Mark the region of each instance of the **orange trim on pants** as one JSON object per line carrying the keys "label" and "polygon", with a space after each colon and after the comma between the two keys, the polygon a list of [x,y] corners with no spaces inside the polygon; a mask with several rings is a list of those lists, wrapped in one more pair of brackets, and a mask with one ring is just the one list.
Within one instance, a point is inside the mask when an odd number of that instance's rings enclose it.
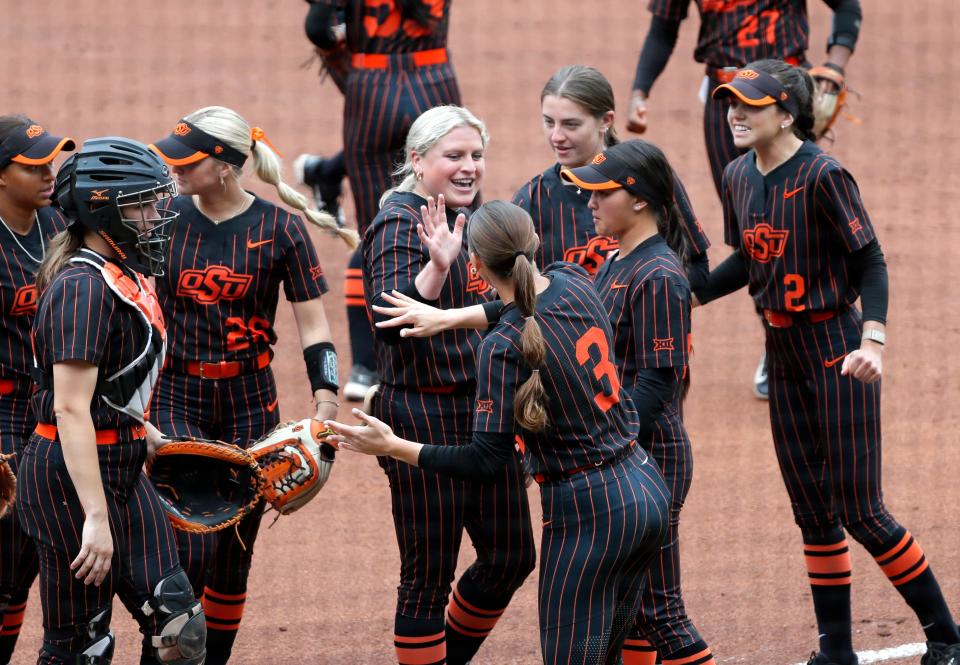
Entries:
{"label": "orange trim on pants", "polygon": [[21,629],[27,603],[25,602],[19,604],[7,606],[4,615],[2,626],[0,626],[0,637],[14,636],[19,634]]}
{"label": "orange trim on pants", "polygon": [[624,665],[655,665],[657,654],[657,650],[649,641],[641,639],[628,639],[625,640],[621,655]]}
{"label": "orange trim on pants", "polygon": [[884,573],[896,587],[905,584],[923,573],[929,566],[922,549],[909,532],[908,531],[897,545],[886,553],[874,558]]}
{"label": "orange trim on pants", "polygon": [[485,637],[489,635],[504,612],[504,609],[494,610],[487,610],[476,607],[464,600],[455,589],[447,609],[448,628],[470,637]]}
{"label": "orange trim on pants", "polygon": [[852,583],[852,562],[847,542],[845,539],[837,543],[828,545],[804,545],[805,562],[810,584],[818,586],[835,586],[848,585]]}

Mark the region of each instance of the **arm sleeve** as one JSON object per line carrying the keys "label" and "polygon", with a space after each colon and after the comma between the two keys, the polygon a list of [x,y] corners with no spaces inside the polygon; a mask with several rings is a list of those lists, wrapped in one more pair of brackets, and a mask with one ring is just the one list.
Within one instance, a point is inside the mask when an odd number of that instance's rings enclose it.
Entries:
{"label": "arm sleeve", "polygon": [[710,246],[710,242],[697,217],[688,193],[678,175],[674,172],[673,176],[674,190],[674,199],[681,218],[681,222],[691,247],[691,254],[704,253]]}
{"label": "arm sleeve", "polygon": [[333,18],[336,7],[326,2],[311,2],[304,24],[305,33],[309,40],[317,47],[326,51],[332,49],[336,44],[336,38],[333,32]]}
{"label": "arm sleeve", "polygon": [[474,432],[471,443],[465,446],[424,445],[419,454],[418,465],[424,469],[463,479],[473,479],[485,482],[492,481],[514,451],[514,435],[510,433],[482,433]]}
{"label": "arm sleeve", "polygon": [[[370,291],[365,294],[368,304],[390,307],[381,294],[395,290],[428,304],[435,304],[437,301],[425,301],[416,289],[415,278],[426,262],[415,224],[400,210],[396,210],[382,220],[376,221],[368,242],[364,242],[364,262]],[[374,328],[376,338],[388,344],[397,344],[404,340],[399,334],[400,328]],[[383,321],[389,317],[372,311],[374,322]]]}
{"label": "arm sleeve", "polygon": [[692,256],[687,267],[687,276],[690,286],[691,292],[695,293],[706,284],[710,271],[708,253],[705,251]]}
{"label": "arm sleeve", "polygon": [[849,265],[852,283],[860,287],[863,321],[876,321],[885,324],[888,306],[888,273],[883,253],[878,241],[874,240],[861,249],[850,254]]}
{"label": "arm sleeve", "polygon": [[701,304],[706,304],[714,300],[729,294],[747,285],[749,278],[747,267],[741,252],[736,250],[716,268],[710,272],[704,285],[694,292]]}
{"label": "arm sleeve", "polygon": [[654,15],[639,57],[634,80],[633,89],[641,91],[645,94],[649,94],[654,82],[663,71],[674,49],[678,38],[680,23],[680,19],[669,19]]}
{"label": "arm sleeve", "polygon": [[312,300],[323,295],[328,289],[316,250],[308,233],[303,218],[290,214],[282,232],[287,245],[284,256],[282,277],[285,297],[290,302],[300,302]]}
{"label": "arm sleeve", "polygon": [[678,389],[679,381],[682,377],[682,370],[678,372],[679,368],[664,367],[660,368],[642,368],[638,370],[637,381],[631,394],[631,398],[638,415],[640,426],[638,436],[641,440],[649,439],[653,432],[653,424],[663,409],[664,405],[672,400]]}
{"label": "arm sleeve", "polygon": [[840,45],[849,48],[852,53],[858,40],[862,17],[862,10],[860,0],[825,0],[826,4],[834,10],[831,35],[828,40],[827,50],[834,45]]}

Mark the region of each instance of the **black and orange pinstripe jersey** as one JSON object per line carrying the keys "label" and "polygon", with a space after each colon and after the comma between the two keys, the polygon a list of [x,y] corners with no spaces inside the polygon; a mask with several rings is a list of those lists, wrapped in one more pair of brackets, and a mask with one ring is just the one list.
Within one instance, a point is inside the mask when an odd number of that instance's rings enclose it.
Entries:
{"label": "black and orange pinstripe jersey", "polygon": [[165,267],[165,275],[156,279],[157,294],[167,321],[169,357],[182,361],[235,361],[255,358],[277,341],[274,325],[281,283],[288,302],[300,302],[317,298],[327,291],[326,281],[314,246],[302,218],[258,197],[243,214],[216,224],[198,211],[191,197],[179,196],[169,204],[181,213],[172,232]]}
{"label": "black and orange pinstripe jersey", "polygon": [[[587,206],[591,194],[561,180],[559,164],[555,164],[532,179],[517,191],[512,201],[531,215],[541,243],[534,256],[538,267],[561,261],[579,264],[591,275],[595,274],[609,253],[618,247],[617,239],[596,234],[591,210]],[[688,195],[680,179],[675,176],[675,197],[687,235],[693,248],[692,255],[706,251],[710,244],[694,212]]]}
{"label": "black and orange pinstripe jersey", "polygon": [[859,284],[851,284],[846,255],[868,245],[876,236],[853,177],[834,159],[811,142],[805,142],[794,156],[765,176],[756,169],[754,151],[747,152],[729,164],[724,172],[721,196],[725,223],[725,241],[743,254],[749,273],[749,291],[759,307],[778,311],[837,310],[853,304],[859,296]]}
{"label": "black and orange pinstripe jersey", "polygon": [[[729,67],[741,67],[754,60],[770,58],[779,59],[794,57],[803,62],[809,39],[809,25],[806,0],[695,0],[701,19],[697,44],[694,54],[695,60],[716,68]],[[654,15],[669,20],[682,20],[687,17],[690,0],[651,0],[648,7]],[[828,0],[826,4],[836,4]]]}
{"label": "black and orange pinstripe jersey", "polygon": [[65,229],[68,223],[64,216],[55,208],[48,207],[37,210],[37,222],[26,236],[8,237],[0,239],[0,369],[0,377],[28,381],[31,375],[32,359],[30,348],[31,327],[37,308],[38,295],[35,284],[36,272],[40,264],[34,258],[42,258],[45,248],[56,234]]}
{"label": "black and orange pinstripe jersey", "polygon": [[[99,381],[103,381],[129,365],[140,356],[146,346],[148,333],[138,313],[131,306],[125,305],[106,283],[99,269],[87,263],[71,263],[60,271],[40,296],[32,333],[33,349],[39,373],[52,378],[53,365],[65,361],[83,361],[99,367]],[[110,406],[100,399],[99,387],[90,406],[95,429],[111,429],[140,422]],[[31,405],[39,423],[55,423],[52,382],[43,381],[31,398]],[[121,265],[124,274],[132,276],[131,271]]]}
{"label": "black and orange pinstripe jersey", "polygon": [[533,473],[554,476],[585,468],[612,458],[635,440],[638,429],[637,416],[629,397],[621,385],[614,361],[613,338],[608,316],[591,280],[582,267],[567,263],[556,263],[542,273],[552,281],[549,287],[538,295],[535,313],[546,343],[546,358],[539,370],[549,400],[547,429],[539,433],[523,432],[515,422],[514,401],[518,387],[531,375],[532,370],[521,354],[522,315],[513,303],[506,305],[498,323],[484,338],[479,349],[477,398],[474,431],[480,433],[518,432],[518,445],[527,452]]}
{"label": "black and orange pinstripe jersey", "polygon": [[347,28],[347,46],[353,53],[386,54],[406,53],[443,48],[447,43],[451,0],[421,0],[435,22],[432,26],[426,27],[408,17],[403,16],[400,8],[394,0],[315,0],[335,7],[343,12]]}
{"label": "black and orange pinstripe jersey", "polygon": [[[603,301],[614,334],[615,356],[621,383],[630,395],[634,391],[639,369],[675,367],[681,379],[688,363],[691,328],[689,283],[680,260],[660,235],[655,235],[640,244],[625,256],[616,255],[602,266],[595,278],[595,286]],[[680,400],[680,381],[678,381],[675,400]]]}
{"label": "black and orange pinstripe jersey", "polygon": [[[476,352],[481,337],[477,331],[451,330],[429,338],[400,338],[397,333],[378,331],[376,348],[380,381],[390,386],[415,390],[429,388],[470,392],[475,384]],[[421,221],[420,208],[427,201],[413,192],[394,192],[367,229],[362,246],[365,301],[369,305],[390,305],[381,298],[384,292],[397,290],[419,298],[413,281],[429,260],[429,254],[422,244],[416,232],[416,225]],[[488,301],[491,288],[471,267],[464,238],[464,250],[451,267],[438,299],[430,304],[444,309],[465,307]],[[452,227],[458,212],[447,209],[448,224]],[[374,321],[384,320],[384,316],[374,313]]]}

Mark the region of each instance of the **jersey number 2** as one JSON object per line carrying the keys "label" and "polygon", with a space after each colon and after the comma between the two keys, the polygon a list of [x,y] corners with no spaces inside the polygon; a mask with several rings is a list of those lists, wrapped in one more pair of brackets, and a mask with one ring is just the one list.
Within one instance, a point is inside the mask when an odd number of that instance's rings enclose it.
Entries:
{"label": "jersey number 2", "polygon": [[608,378],[610,386],[610,393],[603,390],[594,395],[594,400],[598,407],[604,412],[608,411],[612,406],[619,402],[619,396],[620,384],[614,364],[610,361],[609,352],[609,345],[602,329],[598,327],[591,327],[576,341],[576,359],[581,366],[585,366],[591,359],[590,349],[594,347],[599,350],[599,357],[593,369],[593,374],[596,379]]}
{"label": "jersey number 2", "polygon": [[803,311],[806,306],[801,302],[806,293],[805,285],[805,281],[802,275],[792,273],[784,275],[784,285],[788,288],[784,294],[784,303],[786,311],[795,312]]}
{"label": "jersey number 2", "polygon": [[780,16],[779,10],[772,9],[762,11],[758,15],[750,15],[745,19],[737,33],[737,41],[739,46],[743,48],[756,47],[760,45],[761,27],[761,22],[765,23],[762,34],[765,43],[771,45],[775,43],[776,37],[776,26]]}

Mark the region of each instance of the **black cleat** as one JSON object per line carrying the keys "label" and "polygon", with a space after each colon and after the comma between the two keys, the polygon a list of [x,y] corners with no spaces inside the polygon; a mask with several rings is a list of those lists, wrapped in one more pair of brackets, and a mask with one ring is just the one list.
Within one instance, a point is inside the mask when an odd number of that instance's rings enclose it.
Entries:
{"label": "black cleat", "polygon": [[341,178],[324,178],[323,173],[324,158],[318,155],[302,154],[294,160],[292,165],[295,181],[299,184],[309,186],[313,194],[316,210],[331,214],[337,221],[338,226],[343,227],[346,222],[340,202],[342,195]]}
{"label": "black cleat", "polygon": [[927,642],[927,651],[921,659],[921,665],[960,665],[960,643],[957,643],[949,645],[937,642]]}
{"label": "black cleat", "polygon": [[812,652],[808,661],[807,665],[858,665],[858,657],[854,654],[853,658],[848,663],[844,664],[829,660],[822,654],[816,652]]}
{"label": "black cleat", "polygon": [[766,353],[764,352],[761,357],[755,373],[753,381],[754,387],[754,394],[758,399],[765,400],[769,400],[769,380]]}

